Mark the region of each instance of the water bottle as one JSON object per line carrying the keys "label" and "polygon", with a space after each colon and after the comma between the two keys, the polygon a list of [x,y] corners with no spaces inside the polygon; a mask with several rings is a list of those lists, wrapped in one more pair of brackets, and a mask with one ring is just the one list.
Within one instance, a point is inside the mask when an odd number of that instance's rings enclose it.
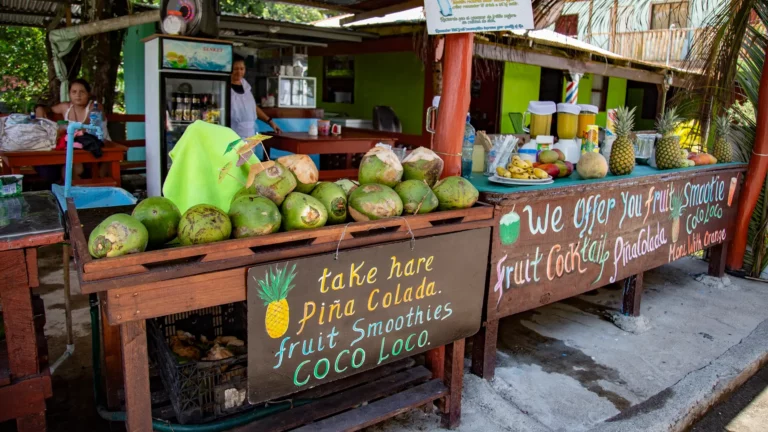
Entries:
{"label": "water bottle", "polygon": [[102,126],[102,114],[98,102],[94,102],[91,110],[89,114],[90,125],[97,127],[103,131]]}
{"label": "water bottle", "polygon": [[469,112],[467,116],[462,151],[462,177],[471,178],[472,173],[473,157],[475,138],[475,130],[470,121],[471,118]]}
{"label": "water bottle", "polygon": [[29,119],[29,123],[32,124],[36,124],[38,123],[36,118],[36,114],[34,112],[30,112]]}

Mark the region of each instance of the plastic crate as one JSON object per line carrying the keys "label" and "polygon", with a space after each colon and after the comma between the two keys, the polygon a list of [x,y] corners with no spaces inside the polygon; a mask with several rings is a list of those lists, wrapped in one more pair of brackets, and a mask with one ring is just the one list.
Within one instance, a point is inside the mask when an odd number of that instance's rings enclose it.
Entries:
{"label": "plastic crate", "polygon": [[210,340],[222,335],[235,336],[246,342],[246,306],[244,302],[226,305],[166,316],[148,321],[148,331],[150,355],[157,366],[162,380],[173,406],[178,422],[182,424],[203,423],[253,408],[247,401],[247,354],[239,355],[227,359],[215,361],[197,361],[191,360],[181,363],[169,347],[170,338],[175,335],[177,330],[182,330],[197,336],[204,335]]}

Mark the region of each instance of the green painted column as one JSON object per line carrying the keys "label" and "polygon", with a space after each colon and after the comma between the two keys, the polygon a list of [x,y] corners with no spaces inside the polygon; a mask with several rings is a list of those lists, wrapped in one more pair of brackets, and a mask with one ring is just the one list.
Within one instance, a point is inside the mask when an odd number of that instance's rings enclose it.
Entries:
{"label": "green painted column", "polygon": [[[142,25],[127,28],[124,44],[123,56],[125,88],[125,105],[127,114],[144,114],[144,44],[140,41],[156,32],[154,22]],[[144,123],[127,123],[127,140],[145,139]],[[128,160],[145,160],[145,148],[131,148],[128,152]]]}

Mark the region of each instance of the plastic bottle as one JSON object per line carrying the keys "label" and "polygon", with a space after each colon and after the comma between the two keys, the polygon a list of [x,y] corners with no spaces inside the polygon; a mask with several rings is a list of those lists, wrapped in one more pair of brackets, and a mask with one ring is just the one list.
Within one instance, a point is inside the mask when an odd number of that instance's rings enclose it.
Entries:
{"label": "plastic bottle", "polygon": [[473,157],[475,137],[475,130],[470,122],[471,118],[468,112],[466,123],[462,151],[462,176],[466,178],[471,178],[472,173]]}
{"label": "plastic bottle", "polygon": [[90,125],[97,127],[102,128],[102,114],[98,102],[94,102],[91,110],[89,114]]}

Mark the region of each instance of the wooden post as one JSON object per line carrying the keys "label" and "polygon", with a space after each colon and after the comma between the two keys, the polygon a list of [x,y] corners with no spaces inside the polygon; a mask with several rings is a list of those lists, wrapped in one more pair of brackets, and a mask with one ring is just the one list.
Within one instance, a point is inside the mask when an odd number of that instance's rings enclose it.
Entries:
{"label": "wooden post", "polygon": [[747,237],[750,221],[768,172],[768,61],[763,66],[759,89],[756,120],[757,127],[753,150],[750,159],[743,190],[739,196],[739,207],[732,245],[728,254],[727,264],[730,269],[735,270],[741,269],[743,265],[743,259],[747,244]]}
{"label": "wooden post", "polygon": [[473,337],[472,360],[471,369],[472,373],[487,380],[493,380],[495,373],[496,350],[498,331],[498,320],[494,319],[483,324],[479,332]]}
{"label": "wooden post", "polygon": [[624,288],[623,293],[622,306],[621,313],[624,315],[638,317],[640,314],[641,299],[643,290],[643,272],[624,279],[623,284]]}
{"label": "wooden post", "polygon": [[709,261],[708,274],[711,276],[721,278],[725,275],[726,260],[728,249],[728,243],[723,243],[718,245],[714,246],[709,249]]}
{"label": "wooden post", "polygon": [[461,175],[461,154],[464,131],[470,100],[470,87],[473,52],[473,33],[446,34],[443,64],[443,91],[439,107],[434,149],[445,161],[443,177]]}
{"label": "wooden post", "polygon": [[444,412],[442,418],[442,425],[447,428],[453,429],[459,426],[461,414],[461,397],[463,385],[464,352],[465,344],[465,339],[455,341],[446,347],[444,384],[448,387],[449,394],[445,397]]}
{"label": "wooden post", "polygon": [[445,357],[445,346],[442,346],[429,351],[426,354],[426,364],[428,368],[432,373],[432,379],[441,379],[444,377]]}
{"label": "wooden post", "polygon": [[152,421],[151,398],[149,386],[148,354],[147,350],[146,323],[145,319],[126,323],[120,325],[120,331],[123,360],[123,374],[126,379],[124,383],[127,415],[126,422],[126,432],[152,432]]}
{"label": "wooden post", "polygon": [[106,292],[98,293],[102,341],[102,361],[103,381],[106,397],[107,407],[112,410],[119,410],[121,403],[118,393],[123,387],[123,379],[122,360],[120,336],[120,330],[119,326],[113,326],[109,324],[106,308]]}

